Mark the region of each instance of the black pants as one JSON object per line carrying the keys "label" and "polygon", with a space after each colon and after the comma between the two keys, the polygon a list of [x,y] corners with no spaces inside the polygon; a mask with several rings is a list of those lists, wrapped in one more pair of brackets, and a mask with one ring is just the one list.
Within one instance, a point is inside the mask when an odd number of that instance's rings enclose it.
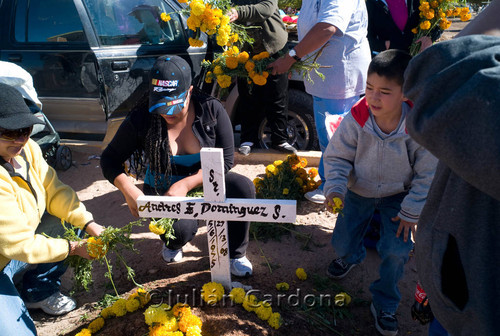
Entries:
{"label": "black pants", "polygon": [[288,140],[286,127],[287,123],[286,116],[287,103],[288,81],[288,74],[280,75],[269,75],[267,79],[267,83],[263,86],[253,84],[250,94],[247,79],[238,79],[237,83],[238,87],[239,97],[238,109],[241,114],[241,143],[248,142],[258,143],[258,128],[263,118],[266,117],[271,130],[271,141],[273,145],[280,145]]}
{"label": "black pants", "polygon": [[[239,258],[245,256],[249,240],[249,234],[250,222],[234,221],[228,221],[228,238],[229,242],[230,258]],[[226,193],[226,197],[231,198],[242,198],[255,199],[255,188],[252,182],[245,176],[233,172],[229,172],[225,175]],[[181,219],[176,221],[173,225],[175,239],[170,239],[165,246],[170,249],[179,249],[193,239],[197,232],[198,228],[198,220],[192,219]],[[163,234],[159,236],[164,242],[166,240]],[[147,194],[148,189],[145,184],[144,192]]]}

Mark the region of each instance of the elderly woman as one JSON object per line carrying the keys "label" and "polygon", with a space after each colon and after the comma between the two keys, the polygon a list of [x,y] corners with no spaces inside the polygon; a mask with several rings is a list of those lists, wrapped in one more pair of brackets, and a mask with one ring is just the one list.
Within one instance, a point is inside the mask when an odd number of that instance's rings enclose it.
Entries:
{"label": "elderly woman", "polygon": [[[104,176],[122,192],[132,214],[138,216],[136,200],[141,195],[159,195],[184,197],[189,191],[202,185],[202,174],[200,158],[201,147],[223,147],[227,197],[255,198],[255,189],[251,181],[243,176],[229,171],[233,166],[234,146],[232,126],[228,116],[222,105],[218,100],[195,89],[192,85],[191,69],[188,63],[180,57],[165,55],[157,59],[152,69],[149,83],[150,87],[149,108],[147,99],[137,105],[120,127],[114,138],[101,156],[101,165]],[[231,273],[236,276],[248,276],[252,274],[252,265],[245,255],[249,237],[249,222],[228,222],[228,233]],[[163,234],[161,238],[165,241],[162,252],[163,259],[167,262],[176,262],[182,260],[182,247],[194,237],[198,228],[198,220],[180,219],[173,224],[175,239],[166,240]],[[123,164],[132,154],[136,153],[134,162],[140,165],[143,151],[146,157],[147,169],[145,174],[143,192],[125,174]]]}
{"label": "elderly woman", "polygon": [[[5,84],[0,84],[0,270],[0,324],[4,335],[36,335],[35,326],[26,308],[38,308],[52,315],[61,315],[76,308],[76,302],[71,298],[59,293],[60,277],[68,267],[62,261],[70,255],[78,255],[88,259],[85,242],[80,244],[56,237],[64,234],[58,218],[63,218],[75,227],[84,230],[91,235],[98,235],[104,228],[95,223],[92,216],[79,201],[75,191],[59,180],[54,169],[45,162],[40,147],[29,137],[34,124],[44,123],[32,114],[20,93],[14,88]],[[22,293],[17,291],[13,278],[22,276]]]}

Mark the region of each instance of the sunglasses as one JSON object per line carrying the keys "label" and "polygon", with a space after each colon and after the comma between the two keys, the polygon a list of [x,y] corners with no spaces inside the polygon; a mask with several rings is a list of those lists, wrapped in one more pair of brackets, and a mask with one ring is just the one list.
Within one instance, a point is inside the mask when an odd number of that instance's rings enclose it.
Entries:
{"label": "sunglasses", "polygon": [[25,138],[29,137],[32,131],[32,127],[33,126],[25,128],[19,129],[14,130],[0,129],[0,138],[1,140],[10,141],[14,141],[20,138]]}

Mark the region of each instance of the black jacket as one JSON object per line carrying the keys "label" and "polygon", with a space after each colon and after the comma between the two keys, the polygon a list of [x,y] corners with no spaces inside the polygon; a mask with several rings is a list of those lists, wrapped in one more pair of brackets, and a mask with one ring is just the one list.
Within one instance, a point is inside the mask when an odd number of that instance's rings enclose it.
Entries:
{"label": "black jacket", "polygon": [[[224,167],[226,172],[232,168],[234,160],[234,142],[232,126],[231,122],[227,113],[220,102],[216,99],[203,93],[193,91],[192,101],[195,105],[195,119],[192,126],[193,133],[200,142],[201,147],[214,147],[223,149],[224,157]],[[114,185],[114,179],[120,174],[125,172],[123,164],[135,151],[144,149],[144,143],[150,123],[151,115],[148,111],[148,105],[142,104],[134,109],[124,121],[121,125],[113,139],[103,152],[101,158],[101,166],[104,177]]]}
{"label": "black jacket", "polygon": [[[400,30],[393,20],[388,8],[386,4],[381,0],[366,0],[366,4],[368,13],[368,39],[372,53],[372,57],[382,51],[386,50],[385,41],[390,41],[389,49],[400,49],[408,52],[413,40],[414,35],[411,31],[413,28],[417,27],[420,21],[419,12],[420,0],[407,0],[408,16],[408,20],[403,31]],[[437,27],[432,31],[430,36],[433,41],[437,40],[441,34],[441,30]]]}

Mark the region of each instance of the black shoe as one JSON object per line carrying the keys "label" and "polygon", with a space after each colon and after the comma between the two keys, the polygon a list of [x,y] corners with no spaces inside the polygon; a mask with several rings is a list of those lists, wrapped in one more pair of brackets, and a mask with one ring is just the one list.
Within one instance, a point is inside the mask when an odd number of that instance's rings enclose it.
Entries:
{"label": "black shoe", "polygon": [[333,260],[328,267],[326,272],[329,277],[333,279],[341,279],[347,275],[352,268],[356,266],[356,264],[349,264],[344,262],[341,258],[336,258],[338,259]]}
{"label": "black shoe", "polygon": [[380,310],[378,312],[373,303],[371,303],[370,309],[375,320],[375,327],[379,333],[385,336],[393,336],[397,335],[398,331],[398,322],[396,318],[394,313],[385,312]]}
{"label": "black shoe", "polygon": [[296,148],[295,148],[287,142],[284,142],[284,143],[277,145],[271,145],[271,148],[278,151],[289,154],[297,154],[297,152]]}

